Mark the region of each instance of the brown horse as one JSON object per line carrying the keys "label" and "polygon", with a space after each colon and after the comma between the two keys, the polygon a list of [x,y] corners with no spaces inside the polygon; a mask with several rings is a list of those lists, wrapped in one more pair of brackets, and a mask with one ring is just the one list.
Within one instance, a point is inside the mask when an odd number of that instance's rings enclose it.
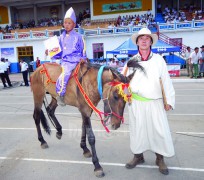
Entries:
{"label": "brown horse", "polygon": [[[93,111],[88,102],[87,97],[92,103],[96,107],[99,102],[101,98],[97,86],[98,88],[97,78],[100,66],[87,63],[82,63],[77,66],[79,71],[76,74],[76,71],[73,72],[68,84],[66,93],[65,98],[65,104],[77,107],[81,114],[82,118],[82,132],[81,141],[80,145],[83,150],[84,157],[92,157],[92,161],[95,167],[94,171],[96,176],[101,177],[105,175],[97,157],[95,146],[95,137],[92,128],[91,124],[90,117]],[[54,125],[57,131],[56,135],[59,140],[62,135],[62,128],[60,124],[54,114],[57,106],[56,96],[57,98],[55,83],[57,79],[61,73],[61,67],[56,64],[47,63],[40,66],[31,76],[31,85],[33,93],[34,101],[34,112],[33,117],[35,121],[36,126],[38,135],[38,139],[41,143],[41,148],[48,148],[47,142],[44,139],[42,135],[40,125],[40,121],[46,133],[50,134],[50,129],[45,116],[42,110],[42,105],[47,91],[53,97],[49,105],[46,109],[49,117],[51,118]],[[102,94],[104,102],[104,109],[105,117],[110,117],[111,121],[111,126],[113,130],[119,128],[122,120],[125,104],[124,98],[125,96],[125,92],[119,93],[119,86],[125,85],[129,82],[133,75],[132,73],[129,77],[125,77],[119,73],[115,70],[109,67],[105,67],[103,71],[101,76],[102,90]],[[92,154],[86,144],[86,136],[88,137],[88,141],[91,147]],[[79,85],[80,85],[84,92],[80,91]],[[77,78],[80,83],[81,84],[77,84]],[[88,96],[84,97],[84,93]]]}

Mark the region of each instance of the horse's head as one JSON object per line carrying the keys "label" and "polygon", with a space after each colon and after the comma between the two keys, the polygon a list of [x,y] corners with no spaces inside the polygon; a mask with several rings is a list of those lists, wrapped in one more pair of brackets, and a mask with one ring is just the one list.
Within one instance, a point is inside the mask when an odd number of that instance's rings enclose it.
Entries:
{"label": "horse's head", "polygon": [[133,75],[126,77],[112,70],[108,70],[110,71],[104,71],[103,76],[103,93],[104,111],[105,115],[104,124],[106,126],[110,123],[111,123],[111,127],[112,129],[116,129],[120,127],[121,122],[123,122],[124,118],[123,119],[123,114],[126,102],[130,103],[131,101],[131,91],[129,87],[129,83]]}

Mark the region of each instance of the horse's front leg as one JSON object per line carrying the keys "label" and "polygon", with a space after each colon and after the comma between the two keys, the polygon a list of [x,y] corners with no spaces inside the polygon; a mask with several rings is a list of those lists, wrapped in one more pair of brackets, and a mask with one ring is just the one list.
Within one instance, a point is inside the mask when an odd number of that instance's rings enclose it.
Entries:
{"label": "horse's front leg", "polygon": [[83,149],[83,153],[84,157],[88,158],[92,156],[91,152],[90,151],[87,147],[86,142],[86,130],[84,120],[82,123],[82,131],[81,140],[80,147]]}
{"label": "horse's front leg", "polygon": [[55,111],[58,105],[57,106],[57,102],[56,99],[52,98],[52,100],[50,104],[48,104],[50,105],[46,107],[46,110],[48,115],[53,121],[55,125],[56,131],[57,129],[56,136],[59,140],[60,138],[61,140],[62,134],[62,127],[58,121],[55,115]]}
{"label": "horse's front leg", "polygon": [[90,146],[91,146],[92,156],[92,161],[95,167],[94,171],[97,178],[98,177],[103,177],[105,175],[103,171],[103,169],[99,163],[99,160],[96,153],[95,142],[95,136],[93,132],[90,120],[90,118],[88,117],[81,116],[83,117],[83,120],[85,124],[86,132]]}

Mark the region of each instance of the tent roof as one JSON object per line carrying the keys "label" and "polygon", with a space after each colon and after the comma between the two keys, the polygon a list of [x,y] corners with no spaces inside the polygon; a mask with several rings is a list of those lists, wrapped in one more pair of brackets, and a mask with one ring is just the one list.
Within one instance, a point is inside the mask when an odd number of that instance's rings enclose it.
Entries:
{"label": "tent roof", "polygon": [[[131,38],[129,38],[124,42],[120,45],[120,46],[115,49],[111,51],[107,51],[106,54],[132,54],[132,55],[137,53],[138,51],[137,46],[132,42]],[[158,42],[152,47],[152,51],[156,53],[161,53],[176,52],[180,52],[181,50],[179,46],[176,46],[170,45],[160,40],[158,40]]]}

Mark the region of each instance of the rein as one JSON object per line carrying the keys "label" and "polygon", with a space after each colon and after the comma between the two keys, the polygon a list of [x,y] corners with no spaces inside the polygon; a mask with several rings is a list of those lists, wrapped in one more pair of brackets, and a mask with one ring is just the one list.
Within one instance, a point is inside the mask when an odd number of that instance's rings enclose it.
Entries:
{"label": "rein", "polygon": [[85,92],[81,84],[80,84],[79,80],[77,76],[80,66],[80,63],[79,63],[76,68],[74,72],[74,75],[73,75],[78,86],[80,91],[82,94],[88,105],[100,116],[101,122],[105,129],[108,133],[110,132],[109,129],[105,126],[102,118],[102,114],[104,114],[106,113],[102,112],[96,108],[96,107],[92,102],[88,96]]}
{"label": "rein", "polygon": [[[106,99],[108,102],[109,107],[110,111],[110,113],[103,113],[106,115],[111,116],[112,114],[118,118],[121,119],[122,123],[124,123],[124,117],[120,116],[114,112],[112,110],[108,100],[110,93],[112,87],[116,85],[115,83],[116,82],[110,82],[109,85],[111,85],[109,89],[109,90],[108,94],[106,98],[103,98],[102,85],[102,74],[105,67],[105,65],[101,66],[98,72],[97,80],[98,82],[98,91],[102,100],[103,100],[104,103]],[[117,85],[122,84],[118,82],[118,84]]]}
{"label": "rein", "polygon": [[56,82],[51,80],[51,79],[46,67],[45,68],[45,64],[42,64],[43,68],[40,72],[40,74],[44,74],[45,73],[47,78],[49,79],[46,81],[47,86],[50,82],[51,83],[56,84]]}

